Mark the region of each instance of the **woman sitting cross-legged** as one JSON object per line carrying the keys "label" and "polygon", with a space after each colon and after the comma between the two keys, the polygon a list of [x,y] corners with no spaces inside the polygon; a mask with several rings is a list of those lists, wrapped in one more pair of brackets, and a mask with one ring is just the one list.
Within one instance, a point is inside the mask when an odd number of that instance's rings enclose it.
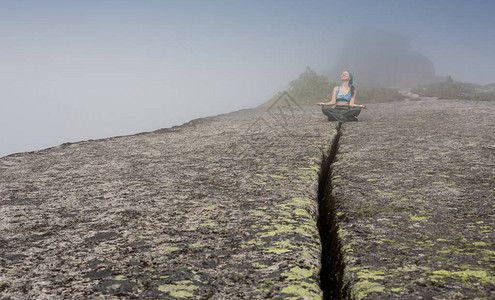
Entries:
{"label": "woman sitting cross-legged", "polygon": [[366,109],[367,105],[361,105],[355,104],[356,90],[353,84],[353,76],[351,72],[346,70],[341,75],[342,84],[334,88],[331,95],[331,101],[326,103],[322,101],[316,104],[322,106],[323,113],[327,116],[329,121],[337,121],[341,122],[358,121],[357,116],[361,113],[361,108]]}

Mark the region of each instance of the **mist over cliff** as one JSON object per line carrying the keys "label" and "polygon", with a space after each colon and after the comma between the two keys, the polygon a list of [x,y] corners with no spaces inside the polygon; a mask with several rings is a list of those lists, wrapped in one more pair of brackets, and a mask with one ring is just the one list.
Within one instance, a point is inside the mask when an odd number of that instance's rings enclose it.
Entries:
{"label": "mist over cliff", "polygon": [[[132,134],[182,124],[193,119],[256,106],[283,90],[308,66],[318,74],[327,77],[329,83],[339,82],[342,69],[349,69],[354,72],[358,89],[367,85],[396,86],[411,86],[430,81],[437,74],[459,81],[487,85],[495,82],[495,41],[492,30],[495,1],[481,1],[476,6],[469,1],[266,1],[120,1],[116,0],[96,1],[25,0],[21,1],[0,1],[0,157],[17,152],[37,150],[69,142]],[[358,102],[364,100],[375,95],[361,88]],[[379,28],[384,30],[365,30],[361,28]]]}
{"label": "mist over cliff", "polygon": [[337,78],[342,70],[348,69],[356,75],[356,84],[369,86],[371,85],[405,87],[412,87],[420,84],[429,83],[436,80],[434,63],[422,54],[414,50],[411,45],[409,36],[378,29],[360,29],[349,35],[348,39],[343,41],[341,52],[334,67],[329,74],[330,78]]}

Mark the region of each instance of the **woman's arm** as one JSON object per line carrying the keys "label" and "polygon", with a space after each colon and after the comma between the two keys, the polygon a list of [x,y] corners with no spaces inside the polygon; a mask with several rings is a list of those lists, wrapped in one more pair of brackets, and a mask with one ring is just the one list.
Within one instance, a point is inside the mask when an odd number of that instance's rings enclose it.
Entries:
{"label": "woman's arm", "polygon": [[355,100],[357,92],[358,91],[354,90],[353,95],[351,98],[350,103],[349,101],[349,106],[356,107],[360,107],[365,109],[368,107],[365,105],[361,105],[353,103],[355,102]]}
{"label": "woman's arm", "polygon": [[319,102],[316,104],[322,106],[325,105],[335,105],[336,103],[336,93],[337,87],[334,87],[332,93],[332,98],[330,102]]}

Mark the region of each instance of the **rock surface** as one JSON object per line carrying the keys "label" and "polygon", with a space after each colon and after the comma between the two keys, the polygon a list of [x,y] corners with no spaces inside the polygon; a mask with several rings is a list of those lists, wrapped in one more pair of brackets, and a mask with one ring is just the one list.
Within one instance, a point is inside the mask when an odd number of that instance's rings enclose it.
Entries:
{"label": "rock surface", "polygon": [[37,152],[16,154],[0,159],[0,298],[66,299],[163,298],[232,299],[298,298],[317,299],[322,297],[319,281],[321,243],[316,225],[318,172],[322,158],[336,132],[334,124],[327,122],[317,106],[303,107],[296,105],[292,107],[242,111],[193,121],[182,126],[137,135],[67,144]]}
{"label": "rock surface", "polygon": [[[0,298],[78,299],[151,298],[238,299],[320,299],[323,293],[319,285],[321,244],[318,232],[318,174],[337,131],[335,122],[328,123],[318,107],[293,106],[289,107],[272,107],[267,110],[248,110],[192,121],[185,125],[143,134],[70,144],[35,152],[11,155],[0,159]],[[494,242],[495,200],[495,103],[416,98],[412,101],[375,104],[361,114],[359,122],[343,124],[340,131],[339,150],[331,169],[329,190],[335,217],[332,231],[339,242],[328,255],[342,258],[343,272],[338,274],[344,286],[333,287],[354,298],[430,299],[495,298],[495,247]]]}
{"label": "rock surface", "polygon": [[372,112],[355,124],[344,124],[338,156],[333,166],[332,188],[336,203],[341,244],[344,253],[345,277],[355,298],[382,299],[453,299],[466,298],[495,299],[495,107],[495,102],[431,100],[422,100],[373,105]]}

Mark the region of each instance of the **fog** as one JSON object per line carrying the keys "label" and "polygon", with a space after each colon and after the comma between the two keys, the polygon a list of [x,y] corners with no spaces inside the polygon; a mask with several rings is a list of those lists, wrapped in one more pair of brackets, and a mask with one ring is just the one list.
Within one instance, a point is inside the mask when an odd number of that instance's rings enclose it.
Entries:
{"label": "fog", "polygon": [[[308,67],[336,82],[342,69],[352,69],[357,85],[374,84],[389,86],[410,86],[450,74],[454,79],[485,84],[495,82],[495,48],[489,25],[493,23],[489,12],[493,6],[489,1],[470,6],[459,1],[424,2],[399,4],[395,1],[351,1],[335,3],[328,1],[243,1],[236,2],[214,1],[85,1],[80,3],[63,1],[3,1],[0,5],[0,156],[18,152],[33,151],[69,142],[131,134],[179,125],[192,119],[257,106],[285,88]],[[460,16],[471,18],[469,23],[458,22]]]}
{"label": "fog", "polygon": [[408,36],[383,30],[367,28],[358,30],[352,34],[345,44],[335,66],[329,74],[330,75],[335,74],[344,69],[348,69],[359,75],[359,80],[360,84],[370,86],[401,87],[413,87],[422,84],[430,83],[442,79],[435,77],[435,68],[432,61],[420,53],[413,49]]}

